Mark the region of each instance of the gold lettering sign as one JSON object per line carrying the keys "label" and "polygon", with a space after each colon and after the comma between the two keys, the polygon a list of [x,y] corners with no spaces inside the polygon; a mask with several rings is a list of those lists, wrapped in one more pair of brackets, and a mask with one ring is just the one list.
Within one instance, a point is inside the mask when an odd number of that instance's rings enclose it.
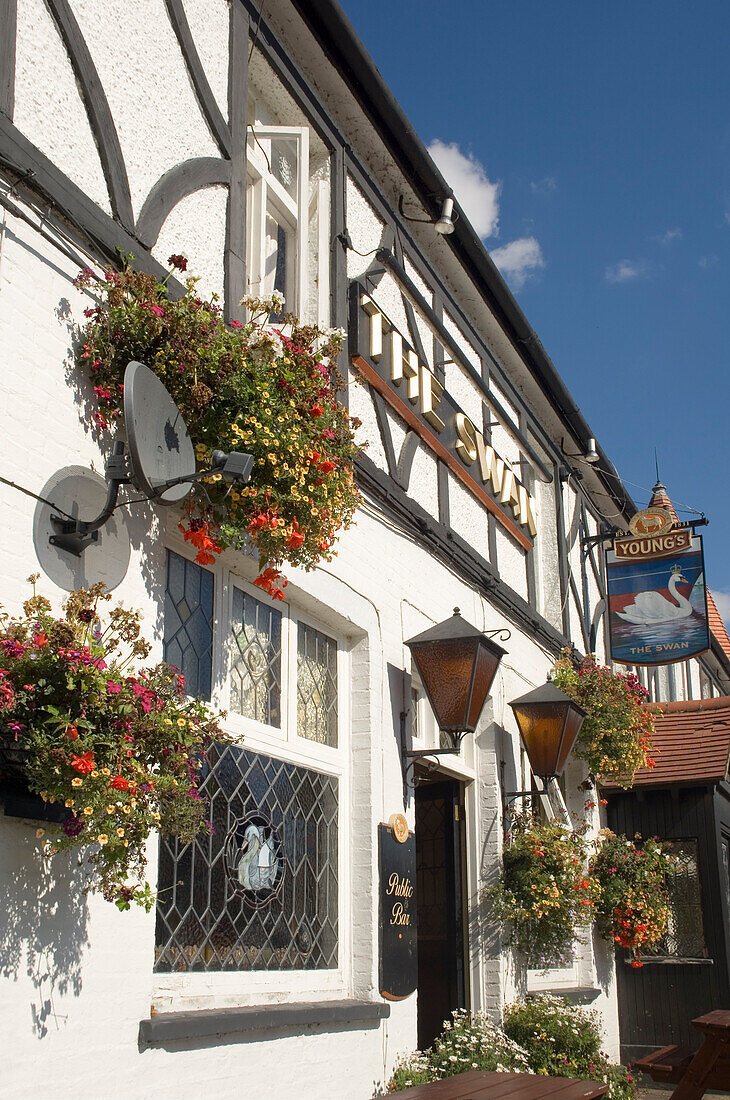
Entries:
{"label": "gold lettering sign", "polygon": [[[402,336],[367,294],[358,292],[357,304],[367,317],[367,341],[360,353],[353,354],[353,363],[415,430],[526,550],[533,544],[522,532],[525,528],[534,539],[537,533],[532,497],[511,465],[498,455],[467,415],[459,409],[429,367],[419,362],[417,353],[406,346]],[[407,400],[435,435],[423,430],[396,396]],[[384,333],[389,339],[384,344]]]}

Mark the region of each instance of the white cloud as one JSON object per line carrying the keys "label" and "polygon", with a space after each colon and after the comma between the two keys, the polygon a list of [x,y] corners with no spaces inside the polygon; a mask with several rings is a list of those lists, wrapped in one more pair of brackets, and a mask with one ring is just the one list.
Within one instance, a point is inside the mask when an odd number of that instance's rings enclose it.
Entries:
{"label": "white cloud", "polygon": [[631,281],[645,277],[649,274],[649,267],[645,260],[632,261],[625,259],[617,263],[606,268],[605,275],[606,280],[611,283],[619,283]]}
{"label": "white cloud", "polygon": [[555,191],[557,188],[557,180],[553,177],[546,177],[541,180],[536,182],[534,181],[530,183],[530,187],[534,194],[548,194]]}
{"label": "white cloud", "polygon": [[517,289],[521,288],[528,276],[538,269],[544,267],[544,260],[539,243],[535,237],[527,237],[514,240],[490,252],[490,256],[505,278]]}
{"label": "white cloud", "polygon": [[464,155],[456,143],[447,144],[439,140],[434,140],[428,147],[429,152],[454,192],[455,197],[477,233],[482,238],[498,235],[499,202],[498,202],[501,184],[490,181],[482,164],[472,154]]}
{"label": "white cloud", "polygon": [[730,626],[730,592],[721,591],[712,588],[712,596],[721,617],[727,626]]}
{"label": "white cloud", "polygon": [[701,268],[706,269],[713,267],[719,263],[719,257],[715,254],[703,255],[698,261],[698,264]]}
{"label": "white cloud", "polygon": [[683,235],[681,228],[676,227],[674,228],[668,229],[663,233],[654,238],[655,240],[664,245],[669,245],[673,240],[681,239]]}

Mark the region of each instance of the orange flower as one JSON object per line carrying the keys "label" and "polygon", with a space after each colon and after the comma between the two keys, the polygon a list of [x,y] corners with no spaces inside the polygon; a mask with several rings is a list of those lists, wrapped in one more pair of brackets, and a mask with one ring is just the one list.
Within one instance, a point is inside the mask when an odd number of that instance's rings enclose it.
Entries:
{"label": "orange flower", "polygon": [[94,770],[95,764],[93,751],[88,751],[79,756],[72,756],[71,765],[75,770],[84,775],[88,774]]}

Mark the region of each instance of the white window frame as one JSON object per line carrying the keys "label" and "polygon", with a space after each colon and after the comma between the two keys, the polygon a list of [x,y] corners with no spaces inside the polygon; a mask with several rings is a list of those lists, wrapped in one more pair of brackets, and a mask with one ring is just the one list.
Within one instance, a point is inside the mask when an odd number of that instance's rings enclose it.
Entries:
{"label": "white window frame", "polygon": [[[308,127],[251,124],[248,128],[247,155],[247,271],[248,291],[253,296],[266,297],[267,233],[266,220],[269,213],[288,226],[295,243],[295,255],[287,258],[289,270],[286,275],[285,310],[304,318],[306,305],[309,216],[309,134]],[[287,138],[295,141],[297,148],[297,179],[296,198],[292,197],[270,170],[271,142],[277,138]]]}
{"label": "white window frame", "polygon": [[[230,629],[234,585],[255,599],[282,612],[282,729],[229,713],[223,725],[244,748],[336,777],[338,784],[338,961],[337,968],[308,970],[254,970],[153,973],[153,1003],[158,1011],[203,1007],[220,1008],[272,1003],[307,1001],[314,995],[323,999],[335,999],[352,994],[352,913],[348,846],[351,826],[351,786],[348,766],[350,715],[349,702],[350,658],[341,635],[311,615],[298,613],[290,601],[274,601],[235,570],[218,564],[202,567],[214,574],[214,600],[211,707],[227,711],[230,698]],[[296,704],[297,634],[300,621],[333,639],[337,645],[338,744],[336,749],[299,736],[296,727]],[[166,549],[193,561],[188,547],[173,538]]]}

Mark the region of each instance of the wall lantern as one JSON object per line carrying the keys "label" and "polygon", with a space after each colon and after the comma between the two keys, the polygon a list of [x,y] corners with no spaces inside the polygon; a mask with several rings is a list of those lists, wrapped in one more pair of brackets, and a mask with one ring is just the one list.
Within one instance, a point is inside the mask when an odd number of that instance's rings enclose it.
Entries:
{"label": "wall lantern", "polygon": [[[506,651],[483,632],[479,631],[462,618],[459,609],[455,608],[452,617],[405,642],[410,650],[440,730],[450,740],[451,746],[443,749],[406,751],[403,756],[410,757],[458,754],[463,735],[474,731],[496,673],[500,661]],[[502,640],[509,638],[509,631],[498,629],[487,633],[499,634]]]}
{"label": "wall lantern", "polygon": [[[546,782],[561,775],[587,713],[552,682],[548,682],[510,703],[520,730],[532,771],[536,775]],[[516,792],[510,799],[530,792]]]}

